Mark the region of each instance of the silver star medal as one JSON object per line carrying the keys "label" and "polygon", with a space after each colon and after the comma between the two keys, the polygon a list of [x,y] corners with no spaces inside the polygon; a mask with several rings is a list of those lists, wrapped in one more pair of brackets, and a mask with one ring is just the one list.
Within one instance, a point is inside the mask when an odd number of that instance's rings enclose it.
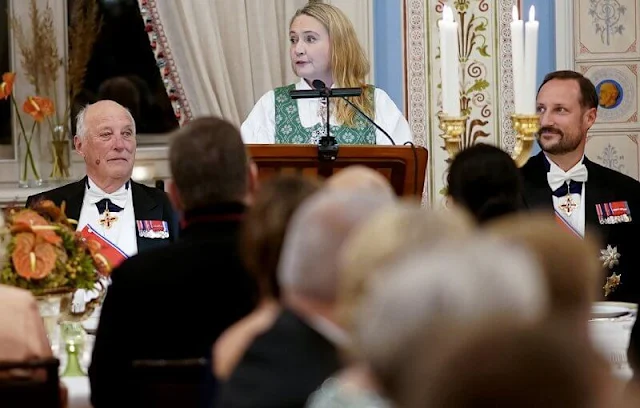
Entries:
{"label": "silver star medal", "polygon": [[[612,247],[611,245],[607,245],[606,249],[600,249],[600,255],[599,260],[601,261],[604,268],[613,269],[614,266],[619,264],[619,259],[621,255],[617,250],[617,247]],[[617,287],[621,282],[621,274],[614,273],[613,271],[611,276],[607,277],[606,283],[603,287],[605,297],[608,297]]]}
{"label": "silver star medal", "polygon": [[617,250],[617,247],[613,247],[608,244],[606,249],[600,249],[600,255],[599,259],[604,264],[602,264],[604,268],[612,269],[615,265],[619,264],[619,259],[621,255]]}

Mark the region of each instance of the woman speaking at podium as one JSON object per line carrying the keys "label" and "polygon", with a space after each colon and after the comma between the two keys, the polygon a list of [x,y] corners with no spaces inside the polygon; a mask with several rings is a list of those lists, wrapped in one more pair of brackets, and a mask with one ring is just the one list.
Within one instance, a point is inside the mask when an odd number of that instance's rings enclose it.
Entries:
{"label": "woman speaking at podium", "polygon": [[[413,140],[408,122],[386,92],[364,82],[370,68],[364,51],[358,40],[352,24],[341,10],[331,5],[318,2],[310,2],[295,13],[290,23],[290,57],[294,73],[301,78],[299,82],[269,91],[261,97],[241,127],[242,138],[246,144],[317,144],[326,131],[326,102],[324,98],[292,99],[289,94],[290,90],[311,90],[313,81],[320,80],[329,88],[362,88],[362,95],[349,98],[354,104],[392,137],[398,146]],[[360,113],[341,98],[330,98],[330,133],[338,144],[390,145],[391,141],[364,118]]]}

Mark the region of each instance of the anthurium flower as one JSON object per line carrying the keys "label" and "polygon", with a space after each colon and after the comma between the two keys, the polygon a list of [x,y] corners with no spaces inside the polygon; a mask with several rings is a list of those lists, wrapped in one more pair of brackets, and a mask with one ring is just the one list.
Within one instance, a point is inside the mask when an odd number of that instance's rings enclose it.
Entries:
{"label": "anthurium flower", "polygon": [[7,72],[2,75],[2,83],[0,83],[0,99],[8,99],[12,92],[13,85],[15,78],[15,73]]}
{"label": "anthurium flower", "polygon": [[47,117],[53,115],[54,111],[54,105],[51,99],[45,97],[33,96],[28,97],[23,106],[23,111],[32,116],[37,122],[41,122]]}

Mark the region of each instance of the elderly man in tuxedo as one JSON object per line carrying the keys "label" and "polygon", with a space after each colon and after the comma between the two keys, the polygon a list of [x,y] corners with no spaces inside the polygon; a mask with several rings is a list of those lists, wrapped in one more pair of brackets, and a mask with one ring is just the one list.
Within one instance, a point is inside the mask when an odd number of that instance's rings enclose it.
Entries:
{"label": "elderly man in tuxedo", "polygon": [[529,208],[542,209],[555,214],[556,220],[570,232],[582,237],[592,235],[601,241],[603,251],[592,256],[600,256],[605,272],[601,281],[600,296],[607,300],[638,302],[640,295],[640,255],[635,242],[640,232],[638,217],[640,213],[640,183],[621,173],[594,163],[585,156],[587,133],[596,120],[598,101],[596,89],[589,79],[574,71],[557,71],[547,75],[538,91],[537,104],[541,127],[538,134],[538,141],[542,151],[534,157],[521,169],[524,182],[524,201]]}
{"label": "elderly man in tuxedo", "polygon": [[87,106],[80,111],[77,117],[77,133],[74,138],[75,149],[84,159],[86,167],[86,176],[81,180],[28,198],[27,207],[40,199],[50,199],[58,205],[66,201],[66,213],[69,218],[78,220],[78,231],[88,226],[119,248],[126,258],[148,249],[162,246],[174,240],[177,232],[177,220],[167,196],[163,191],[140,184],[131,180],[136,150],[136,127],[133,118],[127,109],[112,100],[103,100]]}

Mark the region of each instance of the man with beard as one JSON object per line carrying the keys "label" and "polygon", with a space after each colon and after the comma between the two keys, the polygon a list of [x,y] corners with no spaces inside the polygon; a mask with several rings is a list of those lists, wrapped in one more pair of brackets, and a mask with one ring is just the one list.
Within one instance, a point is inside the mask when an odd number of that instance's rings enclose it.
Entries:
{"label": "man with beard", "polygon": [[598,291],[605,300],[625,301],[637,303],[640,296],[640,261],[634,241],[640,234],[636,217],[640,217],[640,183],[625,175],[590,161],[584,154],[588,131],[596,120],[598,101],[596,89],[589,79],[574,71],[556,71],[547,75],[538,91],[537,100],[537,111],[540,116],[540,127],[538,141],[542,151],[530,159],[522,169],[524,184],[524,203],[530,209],[553,211],[559,224],[578,236],[593,235],[601,241],[603,250],[598,255],[603,264],[602,288]]}

